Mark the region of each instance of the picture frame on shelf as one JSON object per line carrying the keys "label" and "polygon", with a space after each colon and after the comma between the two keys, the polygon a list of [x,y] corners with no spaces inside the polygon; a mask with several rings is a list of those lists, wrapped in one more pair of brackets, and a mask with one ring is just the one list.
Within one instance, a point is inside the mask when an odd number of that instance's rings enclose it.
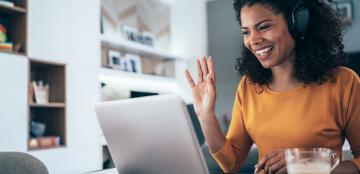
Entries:
{"label": "picture frame on shelf", "polygon": [[128,70],[130,72],[141,74],[142,72],[141,59],[138,55],[134,54],[126,54],[125,57],[128,67],[127,71]]}
{"label": "picture frame on shelf", "polygon": [[152,47],[154,47],[155,43],[155,35],[152,33],[148,31],[144,31],[142,32],[138,31],[138,29],[131,26],[130,25],[122,24],[121,26],[121,30],[123,37],[127,40],[135,42]]}
{"label": "picture frame on shelf", "polygon": [[155,44],[155,35],[153,33],[146,31],[145,31],[142,33],[143,37],[143,41],[145,45],[152,46],[152,48]]}
{"label": "picture frame on shelf", "polygon": [[122,57],[120,52],[116,50],[108,50],[108,64],[111,68],[119,70],[124,70],[125,68],[124,61]]}
{"label": "picture frame on shelf", "polygon": [[340,1],[335,4],[337,5],[333,5],[333,7],[335,10],[338,16],[341,17],[342,23],[345,25],[351,25],[354,19],[353,18],[354,14],[353,3],[351,0],[343,0],[345,1]]}

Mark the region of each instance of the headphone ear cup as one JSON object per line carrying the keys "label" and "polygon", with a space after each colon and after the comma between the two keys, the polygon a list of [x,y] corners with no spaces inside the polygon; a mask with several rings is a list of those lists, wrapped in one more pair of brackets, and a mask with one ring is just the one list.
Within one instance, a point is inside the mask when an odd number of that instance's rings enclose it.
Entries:
{"label": "headphone ear cup", "polygon": [[293,16],[294,22],[292,27],[293,28],[291,29],[296,31],[292,33],[297,33],[295,34],[302,37],[306,35],[308,25],[309,21],[309,11],[306,7],[302,6],[298,7],[300,8],[295,9]]}

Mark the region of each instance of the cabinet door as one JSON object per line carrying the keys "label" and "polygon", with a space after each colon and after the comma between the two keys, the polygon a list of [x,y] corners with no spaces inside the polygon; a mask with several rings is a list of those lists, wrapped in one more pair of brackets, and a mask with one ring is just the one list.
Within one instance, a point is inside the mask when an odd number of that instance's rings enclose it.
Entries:
{"label": "cabinet door", "polygon": [[100,136],[101,134],[99,125],[96,117],[95,112],[93,107],[95,102],[100,102],[100,84],[98,80],[98,67],[82,66],[78,65],[68,64],[66,70],[67,68],[67,119],[67,143],[69,147],[73,147],[86,146],[100,144]]}
{"label": "cabinet door", "polygon": [[74,173],[72,174],[81,173],[86,173],[90,171],[102,170],[102,147],[98,146],[89,146],[91,147],[86,147],[76,148],[78,147],[70,148],[58,148],[46,150],[30,151],[29,153],[37,158],[44,163],[48,170],[51,174],[55,173],[59,174],[59,173],[63,174]]}
{"label": "cabinet door", "polygon": [[66,20],[67,16],[67,0],[29,0],[28,3],[28,55],[29,57],[43,60],[54,61],[62,63],[66,63],[66,44],[72,41],[73,39],[67,36],[67,24]]}
{"label": "cabinet door", "polygon": [[0,90],[0,107],[1,105],[0,114],[0,129],[1,127],[0,136],[0,151],[26,151],[27,145],[27,137],[28,133],[27,128],[27,100],[28,78],[28,60],[24,57],[10,54],[0,53],[0,77],[1,81]]}
{"label": "cabinet door", "polygon": [[69,63],[84,65],[95,66],[100,67],[100,0],[91,0],[91,4],[89,0],[68,0],[68,30],[68,37],[71,38],[71,42],[68,42],[68,56]]}

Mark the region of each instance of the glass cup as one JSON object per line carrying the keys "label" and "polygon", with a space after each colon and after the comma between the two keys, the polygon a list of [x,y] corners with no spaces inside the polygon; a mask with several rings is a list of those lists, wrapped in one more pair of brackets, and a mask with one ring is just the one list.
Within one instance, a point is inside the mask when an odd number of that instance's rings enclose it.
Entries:
{"label": "glass cup", "polygon": [[285,149],[285,155],[286,165],[288,174],[330,174],[331,170],[333,170],[338,164],[340,160],[334,151],[326,148],[295,148],[291,149]]}

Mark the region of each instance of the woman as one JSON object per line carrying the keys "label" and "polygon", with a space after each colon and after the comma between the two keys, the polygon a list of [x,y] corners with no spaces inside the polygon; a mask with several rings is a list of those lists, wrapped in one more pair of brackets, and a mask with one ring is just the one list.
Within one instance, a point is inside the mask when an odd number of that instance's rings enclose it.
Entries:
{"label": "woman", "polygon": [[222,133],[214,112],[216,98],[215,81],[215,74],[211,57],[207,59],[197,60],[198,80],[196,84],[187,69],[185,74],[192,89],[195,109],[211,153],[214,158],[226,173],[235,173],[243,163],[251,146],[255,143],[259,150],[259,162],[256,166],[256,173],[262,170],[266,173],[286,173],[284,154],[284,148],[291,148],[321,147],[333,149],[340,157],[345,137],[349,141],[354,157],[352,161],[342,161],[332,173],[359,173],[360,161],[360,135],[358,131],[360,124],[360,81],[358,76],[351,70],[341,66],[345,63],[346,56],[342,42],[343,32],[341,22],[330,7],[321,0],[306,0],[302,1],[290,0],[236,0],[234,5],[244,38],[244,45],[242,57],[237,60],[237,70],[244,76],[241,80],[237,89],[234,103],[231,123],[226,138]]}

